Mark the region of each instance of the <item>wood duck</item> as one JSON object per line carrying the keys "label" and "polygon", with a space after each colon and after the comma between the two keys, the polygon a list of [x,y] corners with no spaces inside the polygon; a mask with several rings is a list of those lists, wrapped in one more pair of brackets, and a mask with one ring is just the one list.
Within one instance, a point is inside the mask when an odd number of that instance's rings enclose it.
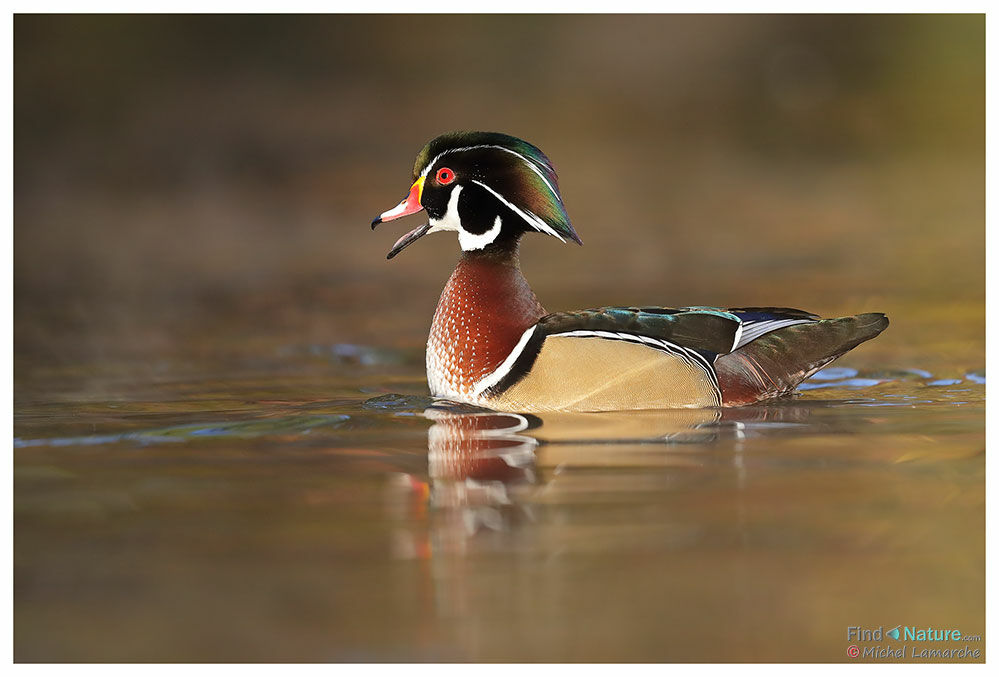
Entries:
{"label": "wood duck", "polygon": [[433,139],[421,150],[414,165],[412,186],[406,199],[373,220],[372,227],[425,210],[429,221],[398,238],[388,254],[389,260],[428,232],[455,231],[463,253],[443,291],[432,322],[426,353],[428,383],[433,396],[503,411],[597,411],[742,405],[787,394],[813,373],[888,327],[888,318],[879,312],[829,319],[791,308],[617,307],[550,313],[542,307],[519,269],[519,243],[524,233],[537,232],[582,244],[566,213],[553,164],[536,146],[509,135],[488,132],[451,132]]}

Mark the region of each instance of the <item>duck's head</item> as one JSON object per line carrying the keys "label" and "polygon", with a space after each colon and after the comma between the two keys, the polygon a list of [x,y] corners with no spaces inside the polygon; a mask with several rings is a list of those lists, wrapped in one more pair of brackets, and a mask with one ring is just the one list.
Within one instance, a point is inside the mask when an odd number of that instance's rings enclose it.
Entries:
{"label": "duck's head", "polygon": [[390,259],[424,234],[442,231],[456,231],[462,250],[470,251],[514,244],[524,232],[538,231],[553,236],[564,242],[567,238],[582,245],[567,216],[559,191],[556,173],[547,157],[535,146],[512,136],[490,132],[452,132],[434,138],[418,153],[413,172],[414,182],[407,197],[395,207],[373,219],[372,226],[426,210],[429,222],[409,232],[399,239],[388,254]]}

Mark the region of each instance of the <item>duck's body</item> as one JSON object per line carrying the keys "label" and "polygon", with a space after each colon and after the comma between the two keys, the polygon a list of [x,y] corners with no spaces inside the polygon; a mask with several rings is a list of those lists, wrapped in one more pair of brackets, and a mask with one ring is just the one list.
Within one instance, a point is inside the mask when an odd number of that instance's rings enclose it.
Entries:
{"label": "duck's body", "polygon": [[428,232],[457,229],[464,253],[442,294],[431,326],[426,355],[428,382],[434,396],[506,411],[536,412],[558,410],[593,411],[742,405],[785,394],[814,372],[862,342],[880,334],[889,321],[880,313],[822,320],[813,314],[787,308],[609,308],[548,314],[540,304],[520,270],[518,252],[521,234],[535,230],[580,242],[564,211],[551,164],[536,148],[512,137],[488,133],[438,136],[418,156],[414,184],[408,199],[374,221],[373,225],[427,208],[431,222],[400,238],[388,258]]}

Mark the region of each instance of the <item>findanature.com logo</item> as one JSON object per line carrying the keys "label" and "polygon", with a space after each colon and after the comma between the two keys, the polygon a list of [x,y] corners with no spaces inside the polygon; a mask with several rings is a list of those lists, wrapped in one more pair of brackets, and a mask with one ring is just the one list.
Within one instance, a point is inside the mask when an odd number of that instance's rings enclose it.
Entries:
{"label": "findanature.com logo", "polygon": [[[847,654],[849,658],[872,659],[930,659],[934,658],[951,659],[977,659],[981,657],[981,649],[972,647],[966,643],[981,641],[981,635],[965,633],[956,628],[941,628],[898,625],[886,631],[882,625],[876,628],[866,628],[862,626],[847,626],[847,641],[854,642],[847,647]],[[904,642],[916,642],[916,647],[904,644],[883,646],[879,645],[860,647],[857,643],[870,642],[881,642],[887,640],[892,640]],[[935,646],[927,646],[922,643],[963,642],[964,646],[951,647]]]}

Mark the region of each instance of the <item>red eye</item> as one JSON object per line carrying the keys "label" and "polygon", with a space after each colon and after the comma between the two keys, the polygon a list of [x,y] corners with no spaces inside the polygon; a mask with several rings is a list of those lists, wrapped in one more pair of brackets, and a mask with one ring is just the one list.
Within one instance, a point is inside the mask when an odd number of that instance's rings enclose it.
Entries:
{"label": "red eye", "polygon": [[447,185],[451,183],[455,178],[454,172],[450,169],[445,167],[438,170],[436,174],[436,181],[442,185]]}

